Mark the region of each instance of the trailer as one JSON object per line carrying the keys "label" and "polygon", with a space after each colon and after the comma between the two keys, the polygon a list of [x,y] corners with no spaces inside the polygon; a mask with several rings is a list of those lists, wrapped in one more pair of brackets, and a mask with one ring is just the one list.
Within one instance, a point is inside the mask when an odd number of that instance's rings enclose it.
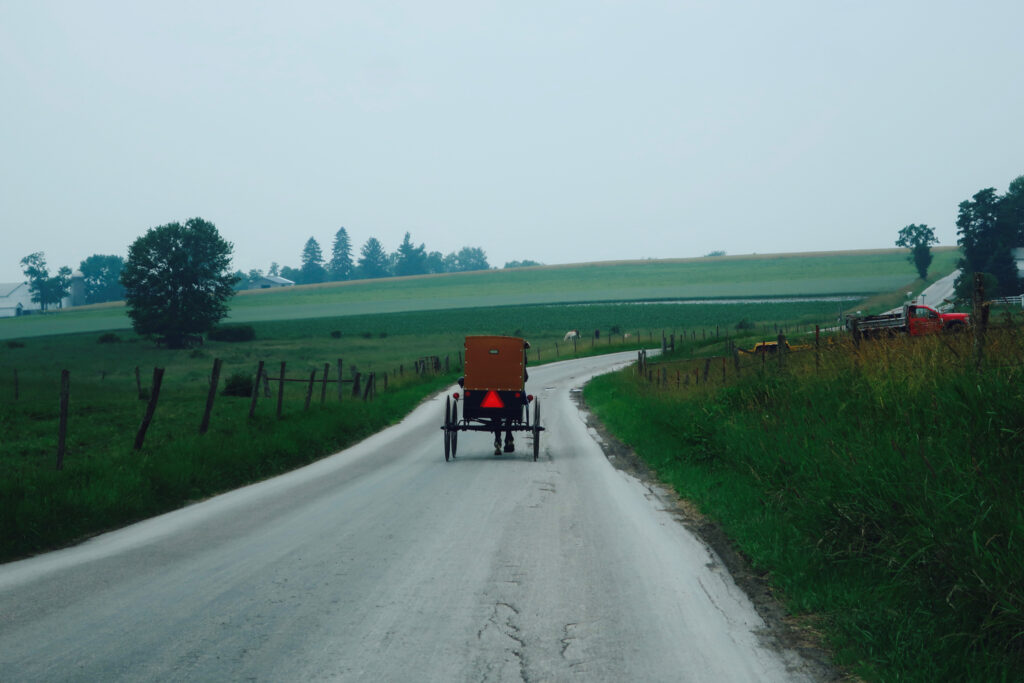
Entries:
{"label": "trailer", "polygon": [[[441,428],[444,432],[444,452],[446,462],[456,455],[459,431],[478,431],[494,433],[494,456],[515,452],[514,432],[529,432],[533,438],[533,460],[537,460],[539,455],[541,427],[539,401],[526,392],[525,385],[528,378],[526,350],[530,348],[526,340],[516,337],[479,335],[465,337],[464,376],[458,380],[460,390],[446,397],[444,421]],[[462,402],[461,417],[459,406]]]}

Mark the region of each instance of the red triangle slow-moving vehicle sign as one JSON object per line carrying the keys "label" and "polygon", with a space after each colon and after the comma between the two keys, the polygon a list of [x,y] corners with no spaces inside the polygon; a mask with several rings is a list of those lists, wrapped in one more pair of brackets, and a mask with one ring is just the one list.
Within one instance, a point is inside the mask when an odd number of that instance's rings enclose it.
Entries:
{"label": "red triangle slow-moving vehicle sign", "polygon": [[505,406],[499,395],[493,390],[489,390],[481,404],[481,408],[504,408]]}

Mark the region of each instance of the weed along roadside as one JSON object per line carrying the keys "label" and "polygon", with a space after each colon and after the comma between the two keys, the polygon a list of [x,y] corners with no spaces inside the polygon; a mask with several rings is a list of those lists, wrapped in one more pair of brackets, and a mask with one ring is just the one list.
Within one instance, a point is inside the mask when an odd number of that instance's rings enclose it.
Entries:
{"label": "weed along roadside", "polygon": [[584,391],[586,402],[611,433],[634,449],[664,481],[718,524],[796,616],[813,631],[821,631],[839,663],[868,680],[1016,680],[1024,669],[1024,553],[1020,544],[1024,534],[1024,334],[1020,319],[992,314],[992,323],[961,334],[872,340],[855,346],[847,334],[793,351],[780,337],[773,353],[737,354],[725,343],[713,359],[689,357],[680,351],[647,361],[641,353],[638,366],[594,379]]}

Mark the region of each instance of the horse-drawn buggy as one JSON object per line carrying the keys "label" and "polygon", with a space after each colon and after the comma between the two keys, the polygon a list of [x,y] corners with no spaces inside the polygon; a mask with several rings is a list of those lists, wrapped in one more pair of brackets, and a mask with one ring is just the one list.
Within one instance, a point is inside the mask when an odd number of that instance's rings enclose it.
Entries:
{"label": "horse-drawn buggy", "polygon": [[[540,426],[539,401],[525,392],[525,383],[528,378],[526,352],[530,344],[519,337],[493,336],[467,336],[465,340],[464,376],[458,380],[461,390],[446,398],[444,422],[441,428],[444,432],[444,449],[446,461],[455,457],[459,431],[480,431],[494,433],[495,455],[514,452],[515,448],[513,433],[522,431],[533,432],[533,461],[539,459],[540,433],[544,428]],[[459,414],[460,399],[462,404],[461,418]],[[531,421],[530,411],[531,402],[533,406]]]}

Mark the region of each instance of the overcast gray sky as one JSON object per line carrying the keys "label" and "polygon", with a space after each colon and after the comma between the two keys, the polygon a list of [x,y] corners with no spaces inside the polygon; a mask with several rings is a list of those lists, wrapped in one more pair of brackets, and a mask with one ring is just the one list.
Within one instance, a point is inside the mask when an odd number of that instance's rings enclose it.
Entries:
{"label": "overcast gray sky", "polygon": [[483,247],[493,266],[524,258],[553,263],[632,258],[698,256],[719,248],[731,254],[890,247],[899,228],[911,222],[933,225],[943,244],[955,244],[956,205],[984,186],[1004,190],[1024,169],[1024,1],[981,1],[561,2],[69,2],[0,0],[0,281],[19,281],[21,257],[43,250],[52,269],[98,253],[120,253],[148,228],[198,215],[213,222],[235,247],[234,267],[266,269],[271,261],[298,267],[304,240],[314,235],[328,253],[336,229],[345,225],[357,250],[372,235],[391,252],[409,230],[414,241],[444,254],[466,245]]}

